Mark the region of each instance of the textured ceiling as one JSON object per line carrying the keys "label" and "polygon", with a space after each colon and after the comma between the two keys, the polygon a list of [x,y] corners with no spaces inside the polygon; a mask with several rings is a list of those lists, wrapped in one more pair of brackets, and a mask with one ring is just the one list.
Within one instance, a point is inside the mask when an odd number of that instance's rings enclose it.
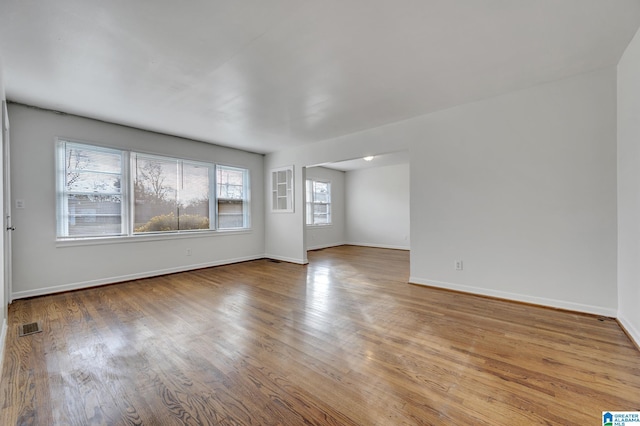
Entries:
{"label": "textured ceiling", "polygon": [[0,5],[0,52],[7,96],[9,100],[262,153],[331,138],[511,91],[616,64],[640,24],[640,2],[636,0],[390,0],[316,1],[292,0],[195,1],[1,0]]}

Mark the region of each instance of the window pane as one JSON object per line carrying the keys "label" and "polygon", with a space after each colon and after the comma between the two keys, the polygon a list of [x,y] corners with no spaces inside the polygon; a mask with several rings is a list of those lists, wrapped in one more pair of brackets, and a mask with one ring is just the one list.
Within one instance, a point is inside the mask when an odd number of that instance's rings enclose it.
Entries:
{"label": "window pane", "polygon": [[247,227],[247,198],[246,189],[248,184],[247,179],[247,171],[243,169],[221,166],[217,166],[216,177],[217,182],[218,224],[218,229],[228,229],[243,228]]}
{"label": "window pane", "polygon": [[82,171],[82,172],[67,173],[67,178],[66,189],[71,192],[100,193],[112,194],[121,192],[121,179],[120,175],[108,174]]}
{"label": "window pane", "polygon": [[328,212],[328,205],[324,204],[324,205],[315,204],[317,205],[314,205],[314,215],[326,215]]}
{"label": "window pane", "polygon": [[306,223],[309,225],[322,225],[331,224],[331,199],[330,182],[321,182],[308,179],[306,183],[307,191],[307,206]]}
{"label": "window pane", "polygon": [[69,223],[67,236],[71,237],[94,236],[104,236],[117,235],[121,234],[121,216],[77,216]]}
{"label": "window pane", "polygon": [[329,203],[329,184],[322,182],[314,182],[314,201],[316,202]]}
{"label": "window pane", "polygon": [[306,189],[306,215],[305,221],[306,225],[313,225],[313,180],[307,179],[305,183]]}
{"label": "window pane", "polygon": [[70,194],[67,196],[68,204],[68,208],[69,216],[80,215],[98,214],[103,215],[120,215],[121,209],[121,195],[97,195],[75,194]]}
{"label": "window pane", "polygon": [[173,232],[181,230],[187,230],[210,229],[209,211],[209,196],[210,190],[209,175],[210,166],[185,161],[177,159],[152,157],[134,153],[134,195],[135,199],[134,212],[134,233],[159,232]]}
{"label": "window pane", "polygon": [[58,174],[58,219],[57,228],[59,237],[79,237],[123,235],[122,218],[123,205],[121,193],[123,152],[121,151],[62,141],[58,145],[60,160]]}
{"label": "window pane", "polygon": [[288,200],[285,198],[278,198],[277,201],[278,210],[286,210],[288,207]]}
{"label": "window pane", "polygon": [[178,205],[178,221],[177,226],[179,230],[209,229],[209,167],[202,165],[187,163],[182,163],[182,178],[178,193],[179,204]]}
{"label": "window pane", "polygon": [[121,233],[121,196],[89,195],[68,195],[68,236],[88,236],[92,235],[97,236],[116,235]]}
{"label": "window pane", "polygon": [[65,155],[66,161],[65,167],[68,173],[72,173],[80,171],[109,172],[119,174],[121,173],[122,160],[122,156],[121,152],[83,145],[70,143],[66,143],[66,151]]}
{"label": "window pane", "polygon": [[277,172],[277,181],[280,185],[282,183],[286,184],[287,182],[287,171],[285,170],[281,170]]}
{"label": "window pane", "polygon": [[161,159],[134,154],[134,158],[132,174],[134,178],[134,232],[162,232],[178,230],[177,169],[178,165],[177,160]]}
{"label": "window pane", "polygon": [[274,211],[293,212],[293,167],[272,171],[272,210]]}
{"label": "window pane", "polygon": [[242,201],[220,200],[218,202],[218,226],[220,229],[241,228],[244,226],[244,220],[243,205]]}
{"label": "window pane", "polygon": [[217,197],[223,199],[230,199],[241,200],[244,198],[243,194],[244,182],[244,171],[242,170],[229,169],[218,166],[217,177],[218,192]]}

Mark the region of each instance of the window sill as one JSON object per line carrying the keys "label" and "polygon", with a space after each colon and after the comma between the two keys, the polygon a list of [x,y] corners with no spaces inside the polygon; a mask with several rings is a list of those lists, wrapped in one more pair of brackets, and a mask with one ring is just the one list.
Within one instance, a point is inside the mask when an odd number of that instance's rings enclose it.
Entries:
{"label": "window sill", "polygon": [[253,231],[250,229],[243,229],[239,230],[222,230],[203,232],[191,232],[144,235],[122,236],[72,239],[62,239],[56,240],[56,248],[97,245],[131,243],[161,241],[182,239],[201,238],[207,238],[224,236],[248,234]]}
{"label": "window sill", "polygon": [[305,225],[309,228],[319,228],[330,227],[333,225],[331,224],[307,224],[309,225]]}

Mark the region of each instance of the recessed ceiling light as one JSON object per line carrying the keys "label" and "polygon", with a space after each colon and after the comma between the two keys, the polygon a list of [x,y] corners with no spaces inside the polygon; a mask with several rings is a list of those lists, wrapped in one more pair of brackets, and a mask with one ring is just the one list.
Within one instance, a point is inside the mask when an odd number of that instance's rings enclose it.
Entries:
{"label": "recessed ceiling light", "polygon": [[374,156],[367,156],[363,158],[366,162],[367,160],[368,162],[373,160],[374,158]]}

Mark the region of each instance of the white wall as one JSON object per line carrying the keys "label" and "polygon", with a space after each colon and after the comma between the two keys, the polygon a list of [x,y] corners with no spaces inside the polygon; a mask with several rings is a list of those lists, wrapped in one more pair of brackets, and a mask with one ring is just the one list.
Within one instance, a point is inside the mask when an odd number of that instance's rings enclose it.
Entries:
{"label": "white wall", "polygon": [[320,167],[308,167],[306,170],[306,178],[331,182],[331,208],[332,224],[319,226],[306,226],[306,240],[307,250],[311,250],[345,244],[345,173],[341,171]]}
{"label": "white wall", "polygon": [[640,32],[638,32],[626,50],[618,66],[618,158],[618,319],[636,341],[640,345],[640,177],[640,107]]}
{"label": "white wall", "polygon": [[304,224],[304,185],[306,172],[305,165],[310,163],[281,163],[276,154],[270,154],[265,157],[265,192],[271,195],[271,170],[289,166],[293,166],[294,196],[294,205],[293,212],[272,212],[271,199],[267,199],[264,206],[265,222],[265,257],[301,264],[307,264],[306,234]]}
{"label": "white wall", "polygon": [[[264,237],[263,156],[245,152],[68,115],[63,115],[12,104],[8,107],[11,115],[12,155],[12,198],[24,200],[25,209],[14,209],[13,260],[13,298],[18,298],[159,274],[264,257]],[[164,239],[160,240],[81,245],[56,243],[55,184],[55,136],[115,147],[245,167],[250,170],[251,185],[251,231],[246,232]],[[187,247],[193,251],[191,256],[186,255]]]}
{"label": "white wall", "polygon": [[[4,354],[4,350],[7,328],[7,308],[8,300],[5,300],[5,286],[9,284],[4,281],[4,228],[5,228],[3,219],[2,231],[0,234],[0,366],[2,365]],[[0,211],[4,212],[4,195],[3,160],[4,156],[2,151],[4,131],[1,127],[3,121],[0,116]],[[3,66],[1,58],[0,60],[0,103],[6,99],[4,85]],[[0,107],[0,114],[2,113]]]}
{"label": "white wall", "polygon": [[346,228],[347,240],[348,244],[409,250],[410,246],[410,169],[409,164],[401,164],[352,171],[346,172],[346,192],[347,196],[346,211]]}
{"label": "white wall", "polygon": [[[425,123],[422,143],[414,145],[411,158],[419,159],[420,166],[411,168],[412,196],[411,204],[412,224],[411,279],[415,282],[605,315],[615,316],[617,303],[616,280],[616,126],[615,69],[611,68],[509,94],[496,98],[455,108],[429,116]],[[454,271],[455,259],[463,260],[464,271]]]}
{"label": "white wall", "polygon": [[[616,214],[616,69],[608,68],[593,72],[331,140],[268,155],[265,162],[267,169],[287,164],[302,165],[343,160],[409,148],[411,181],[411,281],[575,310],[613,316],[617,313]],[[266,214],[267,254],[302,259],[305,248],[301,214],[291,215],[287,226],[275,214]],[[456,259],[464,260],[464,270],[456,272],[453,266]],[[296,180],[298,197],[300,180]]]}

